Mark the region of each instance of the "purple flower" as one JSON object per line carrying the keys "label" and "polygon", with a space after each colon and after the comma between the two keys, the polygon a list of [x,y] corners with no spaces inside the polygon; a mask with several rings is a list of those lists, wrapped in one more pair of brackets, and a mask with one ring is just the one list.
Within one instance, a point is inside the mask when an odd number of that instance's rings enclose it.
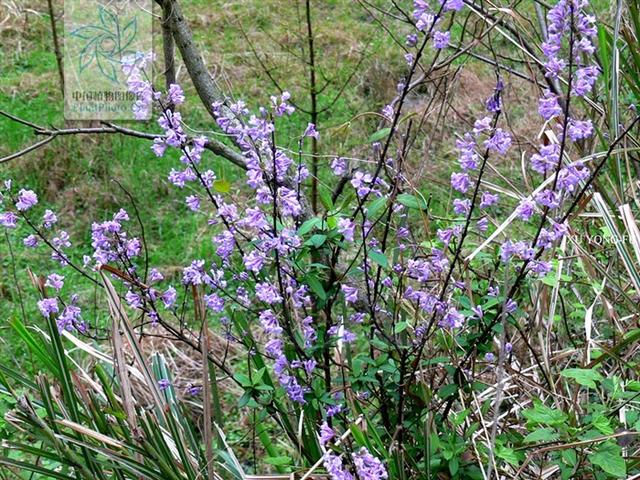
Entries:
{"label": "purple flower", "polygon": [[590,93],[596,81],[599,74],[598,68],[592,65],[586,67],[580,68],[575,72],[574,79],[572,86],[572,93],[578,96],[585,96]]}
{"label": "purple flower", "polygon": [[479,220],[478,219],[477,225],[478,229],[483,232],[487,230],[488,228],[488,221],[487,217],[484,217]]}
{"label": "purple flower", "polygon": [[546,189],[536,194],[535,198],[537,203],[546,207],[550,209],[554,209],[558,207],[560,203],[557,193],[549,189]]}
{"label": "purple flower", "polygon": [[217,247],[215,253],[223,259],[228,259],[233,252],[235,243],[235,239],[233,233],[227,230],[223,231],[223,232],[212,239],[214,243]]}
{"label": "purple flower", "polygon": [[187,388],[187,393],[191,396],[197,396],[202,393],[203,387],[201,386],[189,384]]}
{"label": "purple flower", "polygon": [[286,113],[287,115],[291,115],[296,109],[287,102],[291,96],[288,91],[283,91],[279,102],[277,96],[271,96],[271,100],[273,109],[277,116],[282,116]]}
{"label": "purple flower", "polygon": [[223,299],[214,293],[208,295],[204,295],[204,300],[206,307],[217,313],[221,313],[224,309],[225,303],[224,299]]}
{"label": "purple flower", "polygon": [[418,39],[418,37],[416,33],[411,33],[406,36],[406,44],[408,47],[412,47],[416,46]]}
{"label": "purple flower", "polygon": [[486,103],[486,107],[488,111],[494,113],[498,112],[502,110],[502,103],[500,93],[504,88],[504,85],[501,79],[499,79],[494,90],[493,94],[487,99]]}
{"label": "purple flower", "polygon": [[3,212],[1,213],[0,214],[0,225],[1,225],[6,228],[16,228],[18,218],[16,214],[12,212]]}
{"label": "purple flower", "polygon": [[333,160],[331,164],[331,168],[333,172],[336,176],[341,176],[346,172],[347,168],[346,162],[344,158],[338,157]]}
{"label": "purple flower", "polygon": [[38,307],[41,313],[44,317],[49,318],[53,314],[59,313],[59,310],[57,298],[45,298],[37,302]]}
{"label": "purple flower", "polygon": [[186,197],[185,202],[189,209],[195,212],[199,210],[200,208],[200,200],[198,196],[194,195],[191,195]]}
{"label": "purple flower", "polygon": [[405,60],[408,66],[412,66],[415,58],[413,54],[412,53],[408,53],[404,55]]}
{"label": "purple flower", "polygon": [[530,254],[530,250],[527,246],[523,241],[513,242],[511,240],[507,240],[501,245],[500,252],[501,259],[503,263],[507,263],[513,256],[517,256],[521,257],[526,256]]}
{"label": "purple flower", "polygon": [[475,136],[479,135],[483,132],[488,131],[492,129],[492,116],[486,116],[481,119],[475,120],[474,125],[473,132]]}
{"label": "purple flower", "polygon": [[156,283],[163,280],[165,278],[164,277],[161,272],[157,269],[156,268],[152,268],[149,273],[149,281],[152,283]]}
{"label": "purple flower", "polygon": [[484,142],[484,144],[487,149],[495,151],[503,155],[506,154],[512,143],[511,135],[507,132],[497,127],[492,137]]}
{"label": "purple flower", "polygon": [[320,441],[322,445],[326,445],[330,440],[334,438],[335,434],[334,430],[331,429],[328,425],[326,421],[321,424],[319,438],[320,436]]}
{"label": "purple flower", "polygon": [[255,250],[244,255],[243,260],[244,265],[247,269],[257,273],[261,270],[265,262],[266,258],[264,254],[265,253]]}
{"label": "purple flower", "polygon": [[157,383],[160,390],[163,391],[168,390],[171,385],[170,381],[168,379],[164,378],[160,379],[159,379]]}
{"label": "purple flower", "polygon": [[593,135],[594,129],[591,120],[581,121],[573,119],[569,119],[568,130],[568,134],[572,141],[576,141],[587,138]]}
{"label": "purple flower", "polygon": [[298,194],[294,190],[284,187],[280,187],[278,190],[278,194],[283,215],[294,217],[299,216],[302,212],[302,208],[298,199]]}
{"label": "purple flower", "polygon": [[183,283],[186,285],[197,285],[201,284],[205,281],[206,275],[204,272],[204,260],[194,260],[189,267],[184,268],[183,273]]}
{"label": "purple flower", "polygon": [[487,361],[489,363],[493,363],[495,360],[495,355],[491,352],[487,352],[485,355],[485,361]]}
{"label": "purple flower", "polygon": [[563,59],[559,59],[556,57],[549,59],[545,64],[545,71],[546,69],[545,77],[552,79],[557,79],[566,67],[568,63]]}
{"label": "purple flower", "polygon": [[358,296],[358,288],[349,286],[344,284],[340,287],[345,296],[345,301],[349,303],[353,303],[357,302]]}
{"label": "purple flower", "polygon": [[15,205],[19,211],[26,211],[28,210],[38,203],[38,199],[36,193],[31,190],[27,190],[21,189],[18,194],[18,198]]}
{"label": "purple flower", "polygon": [[153,142],[151,149],[157,157],[163,157],[165,153],[168,146],[164,141],[162,138],[156,137]]}
{"label": "purple flower", "polygon": [[438,31],[433,34],[434,46],[437,49],[442,49],[446,48],[449,44],[450,40],[450,31],[442,32]]}
{"label": "purple flower", "polygon": [[466,171],[469,170],[475,170],[478,166],[478,157],[475,151],[476,144],[471,134],[467,133],[463,139],[456,140],[456,146],[460,153],[458,159],[462,169]]}
{"label": "purple flower", "polygon": [[548,121],[554,117],[562,114],[562,109],[558,102],[558,97],[549,90],[547,89],[544,93],[543,97],[539,99],[539,113],[544,119]]}
{"label": "purple flower", "polygon": [[380,460],[369,452],[366,447],[361,447],[359,451],[352,453],[352,457],[359,479],[364,480],[383,480],[389,478],[384,464]]}
{"label": "purple flower", "polygon": [[51,210],[47,209],[44,214],[43,217],[43,225],[46,229],[50,229],[53,225],[57,223],[57,217],[55,213]]}
{"label": "purple flower", "polygon": [[51,273],[47,278],[46,283],[45,281],[45,286],[52,288],[53,288],[58,291],[60,291],[64,285],[64,281],[63,281],[65,277],[55,273]]}
{"label": "purple flower", "polygon": [[444,0],[444,2],[440,0],[440,3],[443,4],[443,11],[459,11],[463,8],[464,4],[464,0]]}
{"label": "purple flower", "polygon": [[261,282],[256,284],[255,288],[255,292],[258,299],[268,304],[282,303],[282,298],[277,291],[275,286],[271,283],[265,282]]}
{"label": "purple flower", "polygon": [[351,185],[355,188],[357,193],[360,198],[368,194],[371,190],[370,185],[373,180],[370,174],[361,172],[356,170],[351,181]]}
{"label": "purple flower", "polygon": [[125,295],[125,300],[127,303],[131,308],[140,309],[142,308],[143,304],[141,296],[137,294],[131,290],[129,290]]}
{"label": "purple flower", "polygon": [[328,452],[323,455],[323,466],[330,476],[331,480],[354,480],[353,475],[349,471],[345,469],[341,457],[333,453],[330,449]]}
{"label": "purple flower", "polygon": [[82,332],[86,330],[86,326],[81,317],[81,312],[80,308],[72,304],[67,306],[58,317],[56,321],[57,327],[59,332],[66,331],[72,331],[77,328],[78,330]]}
{"label": "purple flower", "polygon": [[528,221],[532,217],[535,212],[536,205],[534,201],[527,199],[523,199],[520,203],[516,209],[516,213],[519,218],[524,221]]}
{"label": "purple flower", "polygon": [[462,326],[464,322],[464,315],[458,312],[454,307],[450,307],[443,316],[439,323],[443,327],[451,329],[458,328]]}
{"label": "purple flower", "polygon": [[332,417],[342,412],[343,408],[341,405],[337,404],[338,405],[331,405],[327,406],[326,411],[326,413],[328,417]]}
{"label": "purple flower", "polygon": [[470,180],[468,174],[460,172],[455,172],[451,174],[451,184],[454,189],[462,193],[466,193],[468,189],[470,184]]}
{"label": "purple flower", "polygon": [[181,87],[177,84],[171,84],[167,93],[167,97],[169,101],[175,105],[179,105],[183,103],[185,99],[184,93]]}
{"label": "purple flower", "polygon": [[569,165],[565,168],[561,169],[558,174],[558,180],[557,184],[559,189],[563,189],[569,192],[573,192],[579,183],[589,178],[590,174],[589,170],[580,162],[576,162],[576,163]]}
{"label": "purple flower", "polygon": [[395,114],[394,109],[392,105],[386,105],[382,110],[382,115],[388,120],[393,120],[394,114]]}
{"label": "purple flower", "polygon": [[472,202],[468,199],[454,199],[453,203],[454,207],[454,212],[459,215],[466,214],[470,211],[471,203]]}
{"label": "purple flower", "polygon": [[176,290],[175,288],[170,286],[160,297],[166,309],[167,308],[171,308],[174,304],[176,300],[177,296]]}
{"label": "purple flower", "polygon": [[316,127],[314,123],[308,123],[308,125],[305,130],[303,136],[308,137],[312,137],[316,139],[317,141],[319,138],[319,134],[316,129]]}
{"label": "purple flower", "polygon": [[31,248],[35,248],[37,247],[39,243],[39,239],[36,235],[32,234],[23,239],[23,244],[27,247]]}
{"label": "purple flower", "polygon": [[355,223],[351,220],[347,218],[340,218],[338,221],[338,231],[344,236],[345,240],[350,242],[354,241]]}
{"label": "purple flower", "polygon": [[532,155],[531,160],[531,165],[532,169],[541,174],[546,174],[546,172],[554,170],[559,160],[559,146],[555,144],[550,144],[552,145],[541,146],[538,153]]}
{"label": "purple flower", "polygon": [[541,277],[547,275],[551,270],[552,266],[550,262],[548,262],[533,260],[528,264],[528,270],[532,272]]}
{"label": "purple flower", "polygon": [[481,197],[480,208],[482,209],[490,207],[496,204],[499,200],[499,195],[497,194],[493,194],[489,192],[483,192]]}

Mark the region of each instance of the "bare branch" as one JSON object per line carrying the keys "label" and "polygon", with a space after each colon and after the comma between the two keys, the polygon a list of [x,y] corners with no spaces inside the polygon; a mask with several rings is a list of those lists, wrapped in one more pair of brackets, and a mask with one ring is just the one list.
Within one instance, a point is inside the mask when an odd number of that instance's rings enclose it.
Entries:
{"label": "bare branch", "polygon": [[[73,135],[102,134],[119,134],[153,141],[157,138],[164,139],[164,135],[138,131],[107,122],[102,122],[103,127],[78,128],[60,129],[43,127],[0,110],[0,116],[3,116],[15,122],[29,127],[33,129],[36,135],[46,135],[48,138],[30,146],[25,149],[0,159],[1,163],[17,158],[45,145],[58,136]],[[243,169],[247,169],[245,158],[239,153],[232,148],[215,139],[208,139],[204,147],[213,153],[226,159]]]}

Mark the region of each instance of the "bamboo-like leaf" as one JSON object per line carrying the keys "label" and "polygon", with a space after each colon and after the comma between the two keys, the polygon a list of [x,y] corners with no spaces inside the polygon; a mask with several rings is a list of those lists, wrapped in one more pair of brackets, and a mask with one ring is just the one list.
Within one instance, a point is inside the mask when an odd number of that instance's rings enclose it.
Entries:
{"label": "bamboo-like leaf", "polygon": [[59,377],[60,375],[59,365],[52,360],[52,354],[43,342],[38,342],[35,338],[26,328],[20,319],[14,319],[9,323],[21,339],[35,356],[54,376]]}
{"label": "bamboo-like leaf", "polygon": [[13,467],[19,470],[23,470],[27,472],[31,472],[36,474],[43,475],[47,479],[70,480],[76,480],[75,477],[68,476],[59,472],[42,467],[36,464],[21,461],[2,456],[0,456],[0,466]]}
{"label": "bamboo-like leaf", "polygon": [[131,385],[128,373],[127,365],[124,354],[124,347],[119,328],[119,322],[112,321],[111,338],[113,345],[113,349],[115,357],[117,377],[118,378],[123,399],[122,404],[127,417],[127,421],[131,429],[135,435],[138,430],[136,415]]}
{"label": "bamboo-like leaf", "polygon": [[599,192],[593,194],[593,198],[596,208],[600,214],[611,234],[617,251],[628,274],[636,292],[640,292],[640,276],[637,269],[632,260],[617,226],[617,223]]}
{"label": "bamboo-like leaf", "polygon": [[166,422],[164,411],[165,402],[162,394],[142,352],[133,328],[129,321],[127,314],[113,285],[101,269],[100,274],[107,293],[107,299],[111,316],[114,322],[120,325],[135,359],[153,398],[157,410],[160,416]]}

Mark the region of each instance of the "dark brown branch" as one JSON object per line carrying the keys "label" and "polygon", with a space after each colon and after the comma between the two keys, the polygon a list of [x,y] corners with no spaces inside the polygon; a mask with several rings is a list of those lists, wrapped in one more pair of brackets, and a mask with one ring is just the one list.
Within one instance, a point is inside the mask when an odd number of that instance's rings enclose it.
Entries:
{"label": "dark brown branch", "polygon": [[166,89],[169,90],[170,85],[177,83],[175,63],[175,55],[174,40],[172,34],[170,22],[172,13],[171,4],[168,3],[162,7],[162,30],[163,52],[165,84]]}
{"label": "dark brown branch", "polygon": [[51,29],[52,35],[53,44],[57,65],[60,83],[61,93],[64,98],[65,92],[65,86],[63,64],[63,58],[61,50],[58,36],[57,31],[56,19],[54,10],[52,0],[47,0],[48,6],[48,11],[50,18]]}
{"label": "dark brown branch", "polygon": [[179,4],[176,0],[157,0],[162,7],[164,11],[169,10],[171,14],[169,16],[169,25],[173,34],[174,39],[190,77],[203,104],[211,116],[213,116],[211,105],[215,102],[221,102],[225,100],[225,96],[218,87],[206,66],[198,48],[195,45],[192,32],[184,17],[182,10]]}

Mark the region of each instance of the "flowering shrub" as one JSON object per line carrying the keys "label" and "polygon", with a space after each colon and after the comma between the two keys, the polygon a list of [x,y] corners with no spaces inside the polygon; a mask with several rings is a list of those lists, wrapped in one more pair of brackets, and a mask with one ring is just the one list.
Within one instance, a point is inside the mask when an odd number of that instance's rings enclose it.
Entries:
{"label": "flowering shrub", "polygon": [[[622,450],[612,441],[613,425],[599,410],[588,411],[589,424],[537,402],[518,407],[516,398],[509,401],[505,377],[531,355],[541,374],[527,381],[545,383],[545,395],[556,391],[548,370],[524,334],[526,321],[538,320],[539,288],[560,284],[572,223],[612,152],[636,123],[620,126],[618,137],[609,139],[602,155],[583,155],[596,130],[585,106],[592,98],[601,71],[594,58],[597,27],[585,0],[559,0],[547,13],[547,36],[540,46],[543,56],[539,82],[547,82],[539,100],[540,139],[516,140],[505,115],[505,91],[509,88],[499,68],[493,93],[483,101],[484,114],[456,136],[457,165],[450,178],[452,217],[429,222],[430,202],[411,184],[406,165],[415,150],[407,105],[417,74],[452,43],[451,20],[466,7],[461,0],[415,1],[405,45],[406,73],[397,86],[397,97],[381,110],[381,125],[364,164],[334,151],[326,181],[337,188],[322,198],[323,212],[313,212],[308,195],[309,171],[301,155],[311,138],[322,141],[322,135],[311,122],[296,140],[298,153],[282,146],[277,119],[296,114],[287,91],[271,98],[269,104],[252,112],[243,101],[218,101],[209,106],[218,128],[241,153],[247,184],[236,197],[222,187],[206,155],[209,138],[188,135],[180,108],[186,98],[180,86],[173,83],[166,92],[157,91],[146,76],[150,54],[127,59],[123,65],[130,91],[136,94],[135,114],[143,118],[155,107],[161,132],[150,146],[157,157],[179,152],[179,160],[166,177],[185,197],[182,215],[194,215],[208,231],[209,252],[183,266],[179,280],[169,281],[162,265],[148,265],[144,240],[132,212],[122,209],[91,225],[91,241],[82,258],[71,253],[71,236],[57,228],[57,214],[49,209],[40,214],[37,192],[4,181],[0,224],[10,232],[23,222],[31,231],[23,240],[25,248],[46,249],[57,266],[43,281],[38,309],[44,318],[55,323],[58,333],[68,332],[81,338],[95,335],[91,310],[65,277],[72,270],[97,287],[117,282],[117,297],[135,319],[136,332],[161,332],[204,354],[210,363],[243,391],[238,405],[266,415],[299,454],[300,465],[321,465],[332,479],[435,478],[445,474],[458,478],[491,478],[494,471],[519,475],[530,461],[518,447],[529,441],[571,440],[579,432],[586,448],[600,431],[603,446],[588,452],[590,464],[559,452],[554,459],[563,478],[595,468],[617,477]],[[489,179],[504,158],[513,158],[520,147],[530,191],[507,192]],[[619,378],[609,387],[594,369],[563,370],[562,374],[587,387],[634,389]],[[229,360],[224,352],[207,351],[203,337],[192,333],[210,328],[243,353],[242,360]],[[520,425],[499,423],[504,400],[506,413],[524,416]],[[174,391],[170,372],[155,379],[160,392]],[[198,397],[210,386],[189,385],[189,394]],[[491,421],[470,421],[472,408]],[[122,320],[111,309],[116,331]],[[600,426],[590,429],[595,417],[602,418]],[[530,426],[542,431],[525,436]],[[518,357],[513,350],[516,342],[522,347]]]}

